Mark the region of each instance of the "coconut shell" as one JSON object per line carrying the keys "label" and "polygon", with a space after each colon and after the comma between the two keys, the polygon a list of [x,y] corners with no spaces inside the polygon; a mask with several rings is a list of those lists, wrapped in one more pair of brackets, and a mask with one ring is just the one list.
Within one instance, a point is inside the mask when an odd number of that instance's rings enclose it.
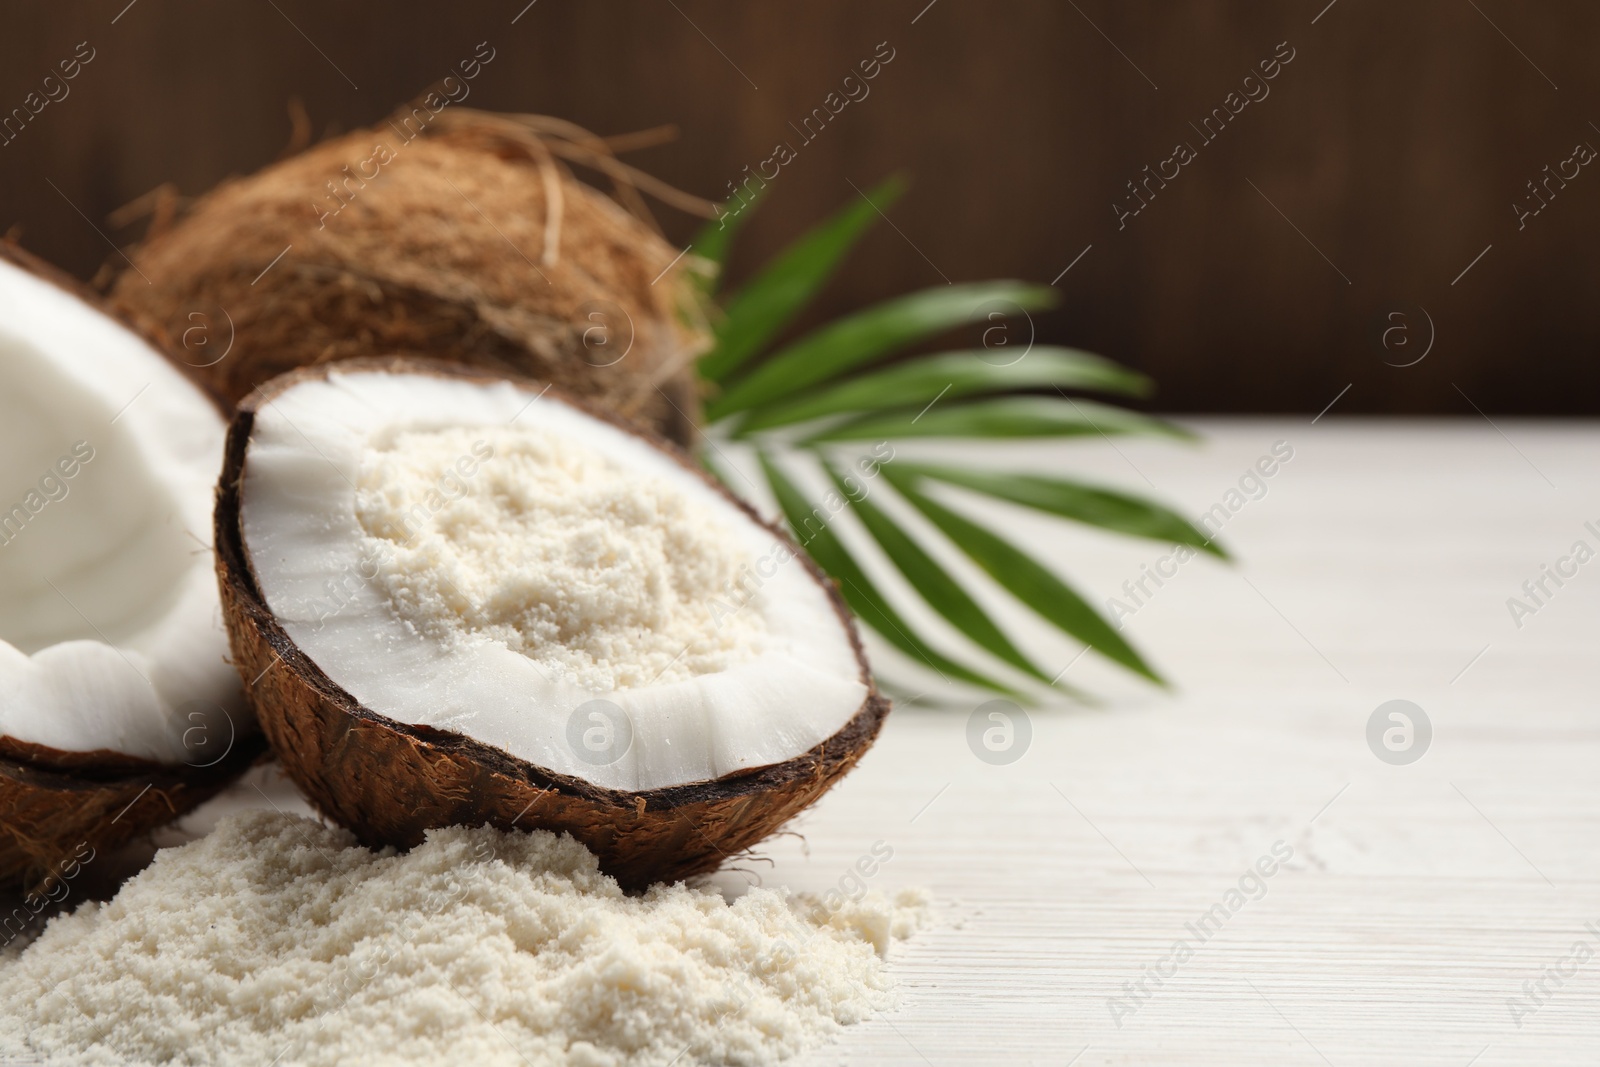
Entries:
{"label": "coconut shell", "polygon": [[[415,846],[428,828],[464,824],[568,832],[597,854],[602,869],[630,889],[710,871],[765,838],[818,798],[856,764],[880,730],[890,704],[875,688],[857,630],[836,588],[792,540],[722,488],[684,454],[660,438],[650,438],[787,546],[827,592],[852,643],[868,694],[858,712],[831,738],[788,761],[712,781],[634,792],[602,788],[578,778],[556,774],[462,734],[403,723],[363,706],[300,651],[270,611],[257,582],[241,532],[241,483],[255,412],[278,392],[323,371],[307,370],[282,378],[242,404],[230,429],[215,518],[216,562],[234,661],[251,684],[248,697],[281,763],[314,804],[369,845]],[[382,360],[361,362],[362,367],[484,378],[458,369]],[[620,421],[552,390],[552,395],[621,426]]]}
{"label": "coconut shell", "polygon": [[561,154],[622,170],[599,139],[548,120],[520,120],[453,106],[434,113],[421,107],[401,110],[388,122],[330,140],[248,176],[227,181],[201,198],[174,224],[149,236],[113,289],[119,304],[170,336],[191,376],[230,408],[260,384],[292,368],[364,356],[414,354],[552,382],[572,393],[684,444],[692,440],[700,406],[692,360],[705,347],[693,287],[685,283],[685,258],[643,221],[570,173],[555,157]]}
{"label": "coconut shell", "polygon": [[53,878],[66,876],[61,866],[90,854],[103,854],[136,839],[186,813],[226,787],[265,750],[261,735],[239,738],[224,758],[210,767],[166,766],[113,753],[70,753],[0,738],[0,885],[34,889]]}
{"label": "coconut shell", "polygon": [[[98,854],[112,850],[184,814],[225,787],[266,750],[264,737],[254,733],[233,739],[228,755],[208,766],[167,766],[107,749],[69,752],[0,735],[0,886],[33,889],[62,874],[61,865],[82,858],[84,846]],[[94,310],[111,315],[101,299],[67,275],[13,243],[0,240],[0,257],[69,292]],[[143,335],[158,352],[163,351],[159,337]]]}

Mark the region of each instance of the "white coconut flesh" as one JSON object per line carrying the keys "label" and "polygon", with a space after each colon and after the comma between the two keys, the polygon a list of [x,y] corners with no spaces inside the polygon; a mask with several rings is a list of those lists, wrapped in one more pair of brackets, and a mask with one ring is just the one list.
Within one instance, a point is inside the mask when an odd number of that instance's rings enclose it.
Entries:
{"label": "white coconut flesh", "polygon": [[[545,769],[609,788],[634,791],[701,782],[791,759],[838,732],[862,706],[868,691],[849,635],[828,595],[787,546],[671,455],[637,436],[523,385],[363,368],[300,381],[274,396],[254,417],[241,484],[241,534],[250,564],[269,609],[298,649],[365,708],[401,723],[460,733]],[[610,737],[618,729],[629,736],[599,759],[573,740],[592,725]]]}
{"label": "white coconut flesh", "polygon": [[236,673],[229,664],[209,546],[210,515],[226,427],[207,399],[169,362],[134,333],[64,289],[0,259],[0,736],[68,752],[109,751],[171,765],[204,761],[195,741],[219,747],[248,722]]}

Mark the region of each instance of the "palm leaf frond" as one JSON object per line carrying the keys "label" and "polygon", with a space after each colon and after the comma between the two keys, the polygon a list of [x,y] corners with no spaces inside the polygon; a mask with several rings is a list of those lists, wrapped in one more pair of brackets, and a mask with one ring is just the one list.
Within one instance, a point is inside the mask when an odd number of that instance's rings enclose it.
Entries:
{"label": "palm leaf frond", "polygon": [[1192,433],[1173,424],[1138,413],[1085,400],[1062,401],[1050,398],[1022,396],[993,398],[942,407],[930,406],[921,411],[905,407],[865,413],[803,439],[805,444],[926,437],[1002,439],[1017,438],[1134,435],[1149,435],[1191,439]]}
{"label": "palm leaf frond", "polygon": [[707,404],[707,417],[713,421],[780,398],[827,380],[921,341],[966,324],[983,321],[999,307],[1040,310],[1055,303],[1055,290],[1012,280],[943,286],[891,299],[817,329],[765,359],[758,367],[729,385],[725,392]]}
{"label": "palm leaf frond", "polygon": [[921,598],[943,617],[974,642],[1000,659],[1048,685],[1053,680],[1019,650],[976,601],[913,538],[865,495],[855,495],[834,465],[826,464],[828,473],[870,535]]}
{"label": "palm leaf frond", "polygon": [[[788,326],[834,272],[838,264],[875,219],[878,208],[891,204],[903,192],[904,182],[892,177],[859,202],[851,205],[789,246],[726,302],[723,318],[715,332],[714,347],[698,362],[699,375],[713,382],[723,381]],[[746,218],[751,208],[746,206],[736,218]]]}
{"label": "palm leaf frond", "polygon": [[[1113,533],[1188,546],[1224,560],[1229,555],[1196,525],[1163,505],[1121,491],[1064,478],[890,458],[864,461],[864,469],[883,474],[896,512],[919,519],[918,535],[843,472],[841,448],[909,439],[1107,438],[1130,434],[1188,441],[1194,434],[1174,423],[1066,392],[1143,398],[1152,388],[1147,377],[1100,356],[1051,344],[952,350],[885,362],[951,331],[1050,308],[1057,298],[1053,288],[1015,281],[964,283],[916,292],[866,308],[773,348],[844,258],[904,187],[892,178],[801,236],[724,303],[712,349],[699,363],[700,376],[718,390],[707,404],[709,450],[753,448],[759,475],[799,543],[832,579],[859,620],[909,659],[950,680],[1021,699],[1042,684],[1080,696],[1041,669],[925,544],[966,559],[997,588],[1062,633],[1158,686],[1167,684],[1126,638],[1052,568],[942,499],[952,490],[970,492]],[[912,595],[1001,668],[1001,676],[944,652],[892,603],[834,525],[846,511],[897,572]],[[753,205],[745,201],[736,216],[705,230],[693,246],[702,258],[719,265]],[[831,491],[815,502],[784,467],[805,458],[831,482]],[[728,478],[727,463],[706,464],[736,492],[750,495]]]}
{"label": "palm leaf frond", "polygon": [[1058,346],[1035,346],[1013,362],[991,363],[996,353],[987,349],[944,352],[918,358],[826,385],[791,399],[784,399],[753,409],[736,425],[736,437],[832,415],[878,411],[893,403],[921,409],[937,401],[960,399],[975,395],[1047,387],[1067,388],[1129,396],[1146,396],[1150,389],[1150,379],[1096,355]]}
{"label": "palm leaf frond", "polygon": [[972,491],[1107,530],[1171,544],[1187,545],[1227,560],[1228,554],[1196,525],[1162,505],[1123,492],[1064,479],[951,466],[903,464],[898,468],[911,474],[964,488]]}
{"label": "palm leaf frond", "polygon": [[850,554],[831,527],[832,516],[810,502],[766,452],[758,454],[763,473],[794,536],[811,557],[834,580],[847,604],[856,616],[909,657],[926,665],[937,673],[1009,695],[1018,695],[1015,689],[944,656],[914,634],[913,628],[899,615]]}

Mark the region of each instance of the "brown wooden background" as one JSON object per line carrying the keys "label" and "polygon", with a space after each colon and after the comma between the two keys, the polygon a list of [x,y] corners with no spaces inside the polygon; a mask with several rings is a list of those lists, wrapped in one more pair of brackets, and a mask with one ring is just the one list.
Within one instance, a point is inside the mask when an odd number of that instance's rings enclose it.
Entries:
{"label": "brown wooden background", "polygon": [[[516,0],[493,4],[332,4],[295,0],[99,0],[79,5],[5,5],[0,43],[0,112],[9,112],[85,39],[96,58],[0,154],[0,230],[19,226],[24,244],[86,277],[136,233],[106,223],[110,211],[165,180],[190,193],[272,160],[289,138],[288,99],[303,99],[320,132],[371,123],[442,76],[486,40],[497,56],[473,84],[470,105],[561,114],[604,134],[675,122],[682,138],[633,159],[678,186],[711,197],[758,160],[883,40],[896,51],[892,64],[778,177],[735,262],[736,274],[888,172],[908,171],[915,184],[863,249],[825,296],[822,314],[946,279],[1017,277],[1048,282],[1092,244],[1061,282],[1062,308],[1037,320],[1039,338],[1097,349],[1156,375],[1162,410],[1317,412],[1350,382],[1337,412],[1472,412],[1565,414],[1599,412],[1600,167],[1586,167],[1520,232],[1511,204],[1581,140],[1600,147],[1600,6],[1575,0],[1514,4],[1504,0],[1292,0],[1281,4],[1076,0],[713,3],[706,0]],[[1296,52],[1262,101],[1252,104],[1121,232],[1110,207],[1146,163],[1154,165],[1253,68],[1285,40]],[[663,209],[669,235],[687,237],[692,221]],[[1437,336],[1426,360],[1402,369],[1428,339],[1428,316]]]}

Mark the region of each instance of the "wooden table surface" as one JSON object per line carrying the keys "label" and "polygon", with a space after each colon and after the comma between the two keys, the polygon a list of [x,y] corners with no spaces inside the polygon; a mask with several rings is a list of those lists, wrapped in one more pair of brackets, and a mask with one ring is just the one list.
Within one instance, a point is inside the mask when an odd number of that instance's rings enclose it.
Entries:
{"label": "wooden table surface", "polygon": [[[1031,739],[1014,763],[980,761],[967,743],[969,717],[984,697],[961,693],[882,654],[882,671],[922,698],[892,714],[884,736],[852,776],[764,851],[775,864],[752,866],[764,882],[819,892],[852,885],[848,871],[879,842],[894,852],[869,881],[873,888],[931,887],[940,902],[937,925],[892,953],[905,1003],[796,1062],[804,1064],[1437,1064],[1446,1067],[1597,1063],[1600,1045],[1600,559],[1586,563],[1518,626],[1505,602],[1582,540],[1599,551],[1600,440],[1597,424],[1295,420],[1198,420],[1200,446],[1118,441],[994,451],[982,460],[1059,471],[1156,494],[1196,516],[1217,502],[1280,440],[1294,453],[1220,531],[1237,564],[1190,560],[1126,621],[1126,632],[1178,686],[1168,695],[1124,680],[996,599],[1042,662],[1071,666],[1066,679],[1104,696],[1104,706],[1030,708]],[[1034,545],[1098,603],[1169,550],[1010,510],[1004,528]],[[1425,755],[1407,766],[1382,762],[1367,745],[1368,718],[1389,699],[1414,701],[1433,726]],[[262,803],[254,788],[237,787],[230,803]]]}
{"label": "wooden table surface", "polygon": [[[1207,438],[1199,448],[1123,442],[1028,452],[1032,465],[1154,491],[1198,516],[1279,440],[1295,454],[1221,530],[1238,565],[1191,560],[1126,622],[1126,631],[1179,685],[1170,697],[1122,685],[1086,657],[1067,678],[1116,698],[1096,710],[1032,710],[1032,743],[1016,763],[995,767],[975,758],[965,739],[973,699],[946,709],[901,708],[858,772],[803,820],[810,858],[791,840],[779,841],[767,880],[822,890],[880,839],[895,848],[874,886],[931,885],[943,904],[943,926],[901,947],[893,962],[906,994],[903,1010],[854,1029],[805,1064],[1440,1064],[1448,1067],[1600,1063],[1600,558],[1583,566],[1518,628],[1505,601],[1582,539],[1598,551],[1600,425],[1340,420],[1197,422]],[[1097,601],[1165,550],[1018,513],[1007,517]],[[1434,727],[1427,753],[1409,766],[1382,763],[1365,741],[1369,716],[1390,698],[1415,702]],[[1276,846],[1293,857],[1230,901],[1245,873]],[[1075,652],[1040,635],[1033,648],[1065,666]]]}

